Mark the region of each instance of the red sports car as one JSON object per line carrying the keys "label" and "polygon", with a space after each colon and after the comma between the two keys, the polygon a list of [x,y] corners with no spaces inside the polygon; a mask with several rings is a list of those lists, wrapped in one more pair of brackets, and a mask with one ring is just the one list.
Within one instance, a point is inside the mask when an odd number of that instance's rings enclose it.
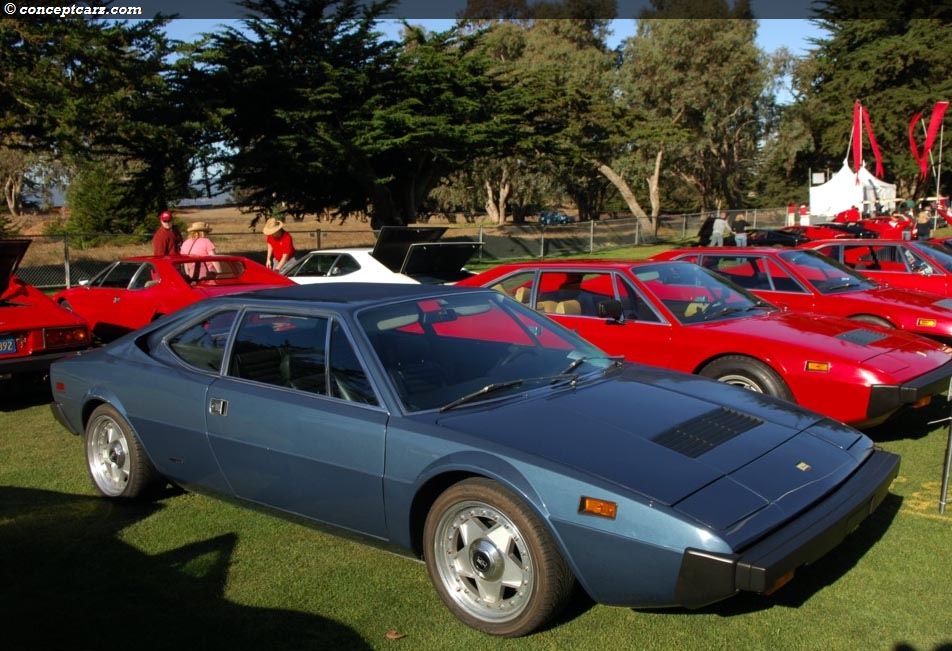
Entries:
{"label": "red sports car", "polygon": [[457,285],[492,287],[532,306],[575,331],[610,354],[623,355],[626,359],[705,376],[787,400],[848,423],[863,427],[882,422],[905,405],[921,405],[946,392],[952,372],[952,351],[942,344],[910,334],[841,319],[781,310],[729,283],[716,274],[690,263],[638,261],[554,261],[506,264],[461,281]]}
{"label": "red sports car", "polygon": [[787,249],[720,247],[700,249],[696,248],[673,249],[653,256],[656,260],[674,259],[694,262],[719,273],[740,286],[780,307],[852,319],[905,330],[952,344],[952,301],[938,294],[884,286],[815,251],[803,248]]}
{"label": "red sports car", "polygon": [[[895,240],[914,239],[916,231],[916,222],[908,216],[898,213],[891,215],[879,215],[866,217],[854,222],[847,221],[847,217],[842,213],[835,217],[833,223],[857,230],[865,230],[875,233],[874,237],[882,239]],[[864,237],[859,235],[852,235],[852,237]]]}
{"label": "red sports car", "polygon": [[952,298],[952,251],[939,242],[927,241],[906,241],[890,240],[886,241],[838,240],[807,243],[803,246],[817,251],[836,260],[870,278],[889,286],[920,290]]}
{"label": "red sports car", "polygon": [[293,280],[256,262],[240,256],[172,256],[162,257],[141,256],[119,259],[88,281],[81,281],[79,286],[64,290],[54,295],[55,301],[85,318],[97,339],[107,341],[143,326],[164,315],[211,296],[269,288],[294,285]]}
{"label": "red sports car", "polygon": [[43,292],[24,282],[14,274],[31,242],[27,239],[0,240],[0,378],[8,379],[14,375],[38,374],[47,372],[51,362],[70,352],[89,347],[91,339],[87,324],[82,318],[62,308]]}

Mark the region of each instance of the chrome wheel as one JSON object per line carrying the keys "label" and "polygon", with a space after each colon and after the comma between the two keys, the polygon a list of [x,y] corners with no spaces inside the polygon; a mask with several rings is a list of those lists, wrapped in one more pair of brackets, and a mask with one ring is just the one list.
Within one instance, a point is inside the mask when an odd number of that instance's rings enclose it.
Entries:
{"label": "chrome wheel", "polygon": [[103,404],[95,409],[88,420],[85,432],[85,443],[87,467],[94,485],[99,492],[106,497],[127,499],[140,497],[150,488],[159,483],[160,478],[128,422],[111,405]]}
{"label": "chrome wheel", "polygon": [[746,376],[733,374],[729,374],[718,378],[721,382],[759,393],[764,393],[763,388],[754,380]]}
{"label": "chrome wheel", "polygon": [[441,580],[458,606],[480,620],[495,622],[505,622],[517,617],[525,608],[534,586],[534,575],[531,555],[520,531],[506,515],[486,503],[475,501],[459,503],[453,510],[446,512],[437,524],[437,537],[434,541],[433,557]]}
{"label": "chrome wheel", "polygon": [[565,606],[575,584],[574,577],[545,524],[520,497],[492,480],[474,477],[450,486],[433,502],[424,526],[424,555],[430,579],[444,603],[465,624],[489,634],[510,637],[525,635],[546,624]]}
{"label": "chrome wheel", "polygon": [[107,496],[116,497],[122,495],[129,483],[131,468],[129,442],[121,426],[113,419],[106,415],[102,415],[91,421],[86,443],[87,461],[92,478],[98,489]]}

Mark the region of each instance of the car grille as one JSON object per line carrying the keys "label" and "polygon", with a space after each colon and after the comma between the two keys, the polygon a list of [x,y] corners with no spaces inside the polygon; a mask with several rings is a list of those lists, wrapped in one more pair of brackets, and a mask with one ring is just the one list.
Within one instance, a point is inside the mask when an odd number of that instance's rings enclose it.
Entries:
{"label": "car grille", "polygon": [[762,424],[763,420],[725,408],[721,408],[696,417],[680,424],[664,432],[654,439],[655,442],[688,457],[696,458],[741,434]]}

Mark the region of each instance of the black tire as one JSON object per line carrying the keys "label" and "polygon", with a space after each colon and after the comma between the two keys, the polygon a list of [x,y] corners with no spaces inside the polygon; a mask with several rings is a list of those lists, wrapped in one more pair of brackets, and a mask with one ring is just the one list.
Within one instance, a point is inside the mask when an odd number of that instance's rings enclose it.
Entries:
{"label": "black tire", "polygon": [[746,389],[785,400],[795,402],[792,392],[780,376],[771,368],[759,360],[739,355],[729,355],[717,359],[708,364],[700,371],[700,375]]}
{"label": "black tire", "polygon": [[861,314],[848,317],[852,320],[879,326],[890,329],[895,329],[894,325],[884,318],[878,316],[872,315]]}
{"label": "black tire", "polygon": [[116,499],[134,499],[143,497],[149,489],[155,487],[159,480],[159,476],[129,424],[112,406],[103,403],[92,412],[85,429],[85,444],[87,468],[96,490],[105,497]]}
{"label": "black tire", "polygon": [[[495,482],[482,478],[472,478],[455,484],[438,497],[429,511],[424,528],[424,555],[429,576],[441,599],[455,616],[470,627],[492,635],[510,637],[525,635],[545,625],[562,610],[572,593],[575,579],[546,526],[521,499]],[[489,531],[506,533],[491,539],[486,535]],[[464,543],[464,529],[469,539]]]}

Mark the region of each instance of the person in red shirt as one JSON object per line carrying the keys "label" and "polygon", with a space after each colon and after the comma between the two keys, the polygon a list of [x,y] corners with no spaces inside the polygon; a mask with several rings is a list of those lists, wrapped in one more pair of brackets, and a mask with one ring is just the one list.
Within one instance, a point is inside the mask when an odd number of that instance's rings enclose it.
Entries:
{"label": "person in red shirt", "polygon": [[158,256],[176,255],[178,253],[182,243],[182,236],[174,227],[172,214],[168,211],[164,211],[159,214],[160,226],[155,233],[152,240],[153,248],[153,255]]}
{"label": "person in red shirt", "polygon": [[280,271],[295,260],[295,250],[292,236],[284,230],[284,223],[280,220],[273,218],[269,218],[262,231],[266,236],[267,247],[266,266],[275,270]]}

